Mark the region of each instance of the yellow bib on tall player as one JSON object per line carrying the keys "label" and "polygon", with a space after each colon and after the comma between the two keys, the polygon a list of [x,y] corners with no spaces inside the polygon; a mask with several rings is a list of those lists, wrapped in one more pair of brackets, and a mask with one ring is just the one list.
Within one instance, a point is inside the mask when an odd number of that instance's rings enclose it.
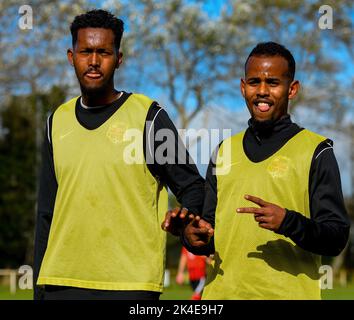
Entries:
{"label": "yellow bib on tall player", "polygon": [[243,144],[244,132],[225,140],[219,149],[216,167],[217,183],[217,196],[218,202],[215,215],[215,258],[208,273],[207,284],[204,290],[203,299],[320,299],[319,272],[321,257],[302,249],[287,237],[259,227],[252,214],[239,214],[235,212],[237,208],[257,205],[244,199],[244,195],[249,194],[288,209],[298,211],[310,219],[309,194],[309,175],[311,163],[315,149],[325,138],[307,130],[302,130],[291,139],[277,152],[265,160],[257,163],[250,161],[244,153]]}
{"label": "yellow bib on tall player", "polygon": [[165,234],[160,227],[167,209],[167,191],[151,174],[145,162],[143,151],[143,134],[147,113],[152,101],[143,95],[132,94],[126,101],[106,122],[96,129],[88,130],[77,121],[75,114],[76,97],[58,108],[53,116],[52,137],[54,164],[58,187],[52,224],[47,248],[39,274],[38,284],[58,285],[107,290],[139,290],[162,291],[165,256]]}

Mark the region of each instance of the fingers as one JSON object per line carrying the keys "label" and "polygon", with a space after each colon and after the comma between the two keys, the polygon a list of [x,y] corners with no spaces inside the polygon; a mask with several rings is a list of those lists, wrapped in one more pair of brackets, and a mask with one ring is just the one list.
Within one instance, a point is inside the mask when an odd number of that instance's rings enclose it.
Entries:
{"label": "fingers", "polygon": [[172,217],[175,217],[176,216],[176,212],[174,210],[176,209],[167,211],[165,218],[166,219],[162,222],[161,226],[164,231],[168,231],[168,228],[170,225]]}
{"label": "fingers", "polygon": [[[241,208],[237,209],[238,214],[239,213],[243,213],[254,214],[254,220],[258,223],[259,227],[261,227],[265,229],[273,230],[272,221],[272,217],[269,215],[267,215],[267,211],[261,208]],[[260,210],[255,210],[258,209]]]}
{"label": "fingers", "polygon": [[168,211],[169,213],[170,211],[171,218],[173,218],[177,216],[181,209],[177,207],[173,209]]}
{"label": "fingers", "polygon": [[186,218],[188,214],[188,219],[191,220],[194,218],[194,214],[190,213],[189,212],[187,208],[183,207],[182,209],[178,207],[177,207],[172,210],[171,211],[171,218],[175,218],[178,217],[182,219],[182,220]]}
{"label": "fingers", "polygon": [[254,215],[254,217],[255,221],[259,223],[260,225],[263,224],[268,223],[270,222],[270,218],[264,215]]}
{"label": "fingers", "polygon": [[262,208],[250,207],[243,207],[241,208],[237,208],[236,212],[237,211],[238,213],[242,213],[259,214],[266,214],[267,212],[266,210]]}
{"label": "fingers", "polygon": [[247,200],[259,205],[259,206],[263,207],[267,205],[268,203],[262,199],[254,196],[249,195],[246,195],[243,197]]}
{"label": "fingers", "polygon": [[214,235],[214,230],[211,225],[211,224],[202,219],[198,216],[196,216],[191,223],[191,224],[194,229],[194,234],[198,235],[199,236],[204,236],[209,238]]}
{"label": "fingers", "polygon": [[260,214],[267,214],[268,212],[266,208],[267,207],[271,204],[267,202],[260,198],[253,196],[249,195],[245,195],[244,198],[260,206],[260,208],[256,207],[247,207],[237,208],[236,212],[241,213]]}
{"label": "fingers", "polygon": [[161,225],[161,228],[165,231],[169,232],[175,235],[179,234],[178,233],[178,230],[182,227],[183,223],[187,223],[195,218],[194,214],[190,213],[189,213],[187,208],[183,208],[177,207],[173,209],[168,211],[167,212],[165,218]]}
{"label": "fingers", "polygon": [[263,208],[245,207],[243,208],[239,208],[236,210],[238,214],[239,213],[253,214],[254,216],[255,221],[259,222],[260,223],[268,222],[270,218],[269,216],[269,212],[265,209]]}
{"label": "fingers", "polygon": [[199,226],[200,218],[200,216],[196,216],[191,222],[192,226],[196,228],[200,227]]}
{"label": "fingers", "polygon": [[206,229],[207,231],[208,236],[209,238],[214,235],[214,230],[211,225],[211,224],[202,219],[200,219],[199,223],[199,227],[203,229]]}
{"label": "fingers", "polygon": [[188,213],[188,209],[186,208],[182,208],[179,214],[180,218],[183,219],[185,218]]}
{"label": "fingers", "polygon": [[211,238],[214,234],[214,230],[211,225],[211,224],[202,219],[198,216],[196,216],[187,226],[184,233],[189,243],[193,246],[198,246],[196,247],[203,246],[207,244],[208,244]]}
{"label": "fingers", "polygon": [[181,215],[182,211],[183,213],[183,217],[184,219],[185,215],[188,211],[186,208],[182,208],[182,209],[179,207],[177,207],[173,209],[168,211],[167,214],[170,214],[170,217],[173,218],[174,218]]}

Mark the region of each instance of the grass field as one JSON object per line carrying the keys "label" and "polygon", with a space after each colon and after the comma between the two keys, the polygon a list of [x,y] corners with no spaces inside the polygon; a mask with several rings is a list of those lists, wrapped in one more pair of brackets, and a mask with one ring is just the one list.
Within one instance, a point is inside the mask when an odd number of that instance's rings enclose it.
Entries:
{"label": "grass field", "polygon": [[[333,289],[323,290],[322,293],[322,298],[325,300],[354,300],[354,283],[350,283],[345,287],[336,286],[336,284]],[[189,300],[192,294],[192,292],[188,285],[184,285],[180,286],[174,283],[173,283],[167,288],[165,288],[164,292],[161,296],[160,300]],[[0,286],[0,300],[32,300],[32,290],[17,290],[16,294],[11,295],[8,287],[4,286]]]}

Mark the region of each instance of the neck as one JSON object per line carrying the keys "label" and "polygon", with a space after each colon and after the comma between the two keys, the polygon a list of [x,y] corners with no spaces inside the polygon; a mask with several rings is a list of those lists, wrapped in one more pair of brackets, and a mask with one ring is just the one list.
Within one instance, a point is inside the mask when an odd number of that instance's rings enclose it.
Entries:
{"label": "neck", "polygon": [[117,99],[118,95],[118,91],[113,88],[115,87],[112,86],[108,88],[103,90],[97,90],[93,91],[81,90],[82,92],[82,101],[86,106],[91,107],[106,105],[111,103]]}
{"label": "neck", "polygon": [[283,122],[283,119],[286,123],[290,122],[289,123],[291,122],[290,117],[288,114],[286,114],[277,119],[273,119],[264,121],[258,121],[253,118],[252,117],[249,121],[249,125],[252,130],[258,135],[263,136],[267,136],[272,134],[273,130]]}

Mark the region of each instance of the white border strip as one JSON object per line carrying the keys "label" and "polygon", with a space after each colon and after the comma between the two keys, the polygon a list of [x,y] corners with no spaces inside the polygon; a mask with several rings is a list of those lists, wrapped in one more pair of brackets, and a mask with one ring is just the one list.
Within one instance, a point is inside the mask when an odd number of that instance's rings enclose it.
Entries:
{"label": "white border strip", "polygon": [[323,151],[324,153],[324,151],[329,149],[333,149],[333,147],[331,146],[329,147],[328,147],[324,149],[316,156],[315,160],[320,156]]}
{"label": "white border strip", "polygon": [[160,108],[154,117],[151,123],[151,125],[149,129],[148,135],[149,151],[150,155],[152,156],[153,154],[151,150],[150,136],[151,130],[153,126],[155,120],[158,114],[162,109],[161,106]]}
{"label": "white border strip", "polygon": [[47,137],[50,145],[52,143],[51,140],[50,135],[50,131],[49,122],[50,116],[48,116],[47,121]]}

